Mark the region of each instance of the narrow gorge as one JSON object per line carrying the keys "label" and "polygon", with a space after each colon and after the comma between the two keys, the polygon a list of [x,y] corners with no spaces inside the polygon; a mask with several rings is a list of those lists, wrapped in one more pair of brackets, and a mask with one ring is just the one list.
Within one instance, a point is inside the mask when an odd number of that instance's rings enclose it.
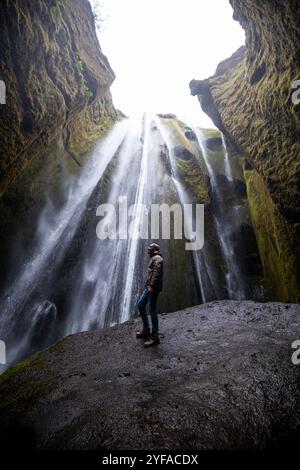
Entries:
{"label": "narrow gorge", "polygon": [[[0,106],[1,189],[0,210],[1,216],[0,257],[3,268],[0,283],[0,340],[6,344],[6,361],[0,365],[0,438],[19,447],[46,449],[218,449],[296,447],[299,438],[300,408],[299,368],[291,363],[291,343],[299,337],[300,317],[300,219],[299,104],[292,103],[293,84],[299,77],[299,7],[294,0],[230,0],[234,17],[245,30],[247,44],[217,66],[215,74],[204,80],[192,79],[189,90],[216,127],[209,129],[171,113],[147,112],[131,117],[114,107],[110,88],[116,77],[98,42],[94,13],[88,0],[6,0],[0,3],[0,77],[7,85],[6,104]],[[185,248],[199,237],[195,211],[189,212],[190,232],[183,222],[184,236],[175,238],[172,223],[170,237],[164,237],[160,230],[154,239],[148,231],[143,237],[113,236],[101,239],[99,225],[103,204],[132,209],[129,220],[134,234],[150,216],[141,206],[164,205],[174,211],[187,205],[201,207],[204,244],[198,251]],[[140,322],[136,303],[144,286],[148,262],[147,247],[152,241],[159,243],[164,260],[164,287],[158,305],[163,340],[156,351],[140,350],[132,331]],[[107,230],[122,223],[109,218]],[[162,396],[160,407],[155,405],[156,396]],[[143,433],[139,431],[139,419],[144,423]]]}

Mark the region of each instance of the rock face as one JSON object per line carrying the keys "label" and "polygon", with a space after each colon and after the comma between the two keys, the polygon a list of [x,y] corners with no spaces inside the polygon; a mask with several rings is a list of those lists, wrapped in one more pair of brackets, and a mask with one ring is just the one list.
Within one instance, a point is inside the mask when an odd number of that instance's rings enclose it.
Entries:
{"label": "rock face", "polygon": [[134,331],[139,325],[139,319],[105,330],[76,334],[6,371],[0,378],[0,434],[2,445],[13,443],[15,450],[22,445],[42,449],[223,449],[297,447],[299,442],[300,417],[299,412],[300,398],[299,365],[293,365],[291,358],[293,352],[291,345],[300,326],[300,306],[291,304],[220,301],[160,316],[160,327],[163,337],[160,345],[146,350],[141,341],[135,338]]}
{"label": "rock face", "polygon": [[88,0],[36,2],[32,0],[17,2],[6,0],[0,5],[0,38],[1,44],[0,77],[7,84],[7,104],[1,107],[0,122],[1,128],[0,145],[3,153],[1,161],[1,194],[45,146],[50,144],[53,138],[62,140],[66,148],[74,152],[82,149],[85,141],[101,128],[105,129],[117,114],[112,105],[109,88],[115,77],[107,59],[101,51],[96,34],[93,14]]}
{"label": "rock face", "polygon": [[0,105],[0,123],[1,131],[0,140],[1,156],[0,179],[0,213],[3,225],[0,254],[1,262],[5,262],[5,254],[10,246],[11,234],[16,234],[29,217],[34,219],[35,211],[42,206],[46,193],[55,194],[58,201],[60,197],[60,187],[71,173],[78,171],[82,157],[95,139],[101,137],[118,117],[118,113],[113,106],[109,88],[115,77],[106,57],[101,51],[96,34],[93,14],[88,0],[53,0],[45,2],[26,0],[19,2],[7,0],[0,3],[0,79],[5,80],[7,91],[7,105]]}
{"label": "rock face", "polygon": [[[190,84],[192,94],[197,95],[203,109],[212,119],[216,125],[236,146],[251,164],[252,170],[248,167],[248,196],[261,255],[269,288],[269,293],[273,299],[298,302],[300,298],[300,287],[299,258],[300,248],[299,233],[300,211],[300,175],[299,106],[292,103],[293,83],[299,76],[300,48],[298,19],[300,11],[300,7],[292,0],[255,1],[251,0],[231,0],[235,19],[240,22],[246,33],[246,48],[241,48],[230,58],[222,62],[218,67],[214,76],[202,81],[193,80]],[[268,242],[264,235],[266,230],[258,220],[255,213],[265,204],[266,192],[274,203],[276,215],[273,217],[270,210],[265,218],[266,223],[273,228]],[[279,272],[280,283],[288,286],[284,293],[276,289]],[[258,178],[260,182],[252,192],[253,186],[249,181]],[[269,254],[264,249],[268,243]],[[259,186],[261,193],[257,193]],[[277,278],[273,277],[272,270]]]}

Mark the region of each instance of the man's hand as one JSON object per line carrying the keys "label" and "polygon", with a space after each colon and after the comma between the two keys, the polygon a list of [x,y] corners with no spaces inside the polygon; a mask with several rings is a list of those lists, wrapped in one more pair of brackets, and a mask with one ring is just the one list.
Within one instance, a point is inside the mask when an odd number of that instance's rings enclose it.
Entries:
{"label": "man's hand", "polygon": [[153,289],[150,285],[148,288],[148,292],[151,293],[153,292]]}

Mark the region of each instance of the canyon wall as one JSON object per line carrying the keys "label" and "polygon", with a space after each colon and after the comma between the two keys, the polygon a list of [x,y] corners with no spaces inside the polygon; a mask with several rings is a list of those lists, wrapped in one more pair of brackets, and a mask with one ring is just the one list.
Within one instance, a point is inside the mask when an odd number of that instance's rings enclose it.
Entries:
{"label": "canyon wall", "polygon": [[5,0],[0,3],[0,79],[5,81],[7,90],[6,105],[0,105],[0,146],[1,150],[0,177],[0,210],[3,226],[1,239],[2,247],[9,243],[10,234],[17,232],[16,225],[22,225],[22,221],[30,209],[30,216],[34,218],[34,209],[41,205],[47,191],[58,195],[60,186],[70,173],[78,171],[85,152],[91,147],[91,143],[105,133],[120,115],[113,105],[110,92],[110,87],[115,77],[107,59],[101,50],[96,34],[94,16],[88,0],[51,0],[47,1],[25,0],[19,1]]}
{"label": "canyon wall", "polygon": [[300,245],[299,237],[300,227],[300,106],[292,102],[293,82],[299,78],[300,50],[300,35],[298,21],[300,10],[299,4],[293,0],[255,0],[231,0],[235,20],[239,21],[246,33],[246,47],[242,47],[228,59],[218,65],[215,75],[205,80],[193,80],[190,84],[191,94],[197,95],[203,110],[209,115],[215,124],[233,144],[245,162],[245,175],[252,220],[256,233],[269,295],[271,299],[300,302],[300,275],[299,271]]}

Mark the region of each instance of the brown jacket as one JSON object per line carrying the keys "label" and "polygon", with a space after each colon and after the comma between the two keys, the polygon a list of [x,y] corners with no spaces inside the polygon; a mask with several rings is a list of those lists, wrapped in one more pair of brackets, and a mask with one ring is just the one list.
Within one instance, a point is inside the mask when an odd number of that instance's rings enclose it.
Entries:
{"label": "brown jacket", "polygon": [[155,251],[151,258],[148,267],[147,278],[146,283],[146,287],[151,287],[155,291],[159,292],[162,290],[163,280],[163,259],[160,253]]}

